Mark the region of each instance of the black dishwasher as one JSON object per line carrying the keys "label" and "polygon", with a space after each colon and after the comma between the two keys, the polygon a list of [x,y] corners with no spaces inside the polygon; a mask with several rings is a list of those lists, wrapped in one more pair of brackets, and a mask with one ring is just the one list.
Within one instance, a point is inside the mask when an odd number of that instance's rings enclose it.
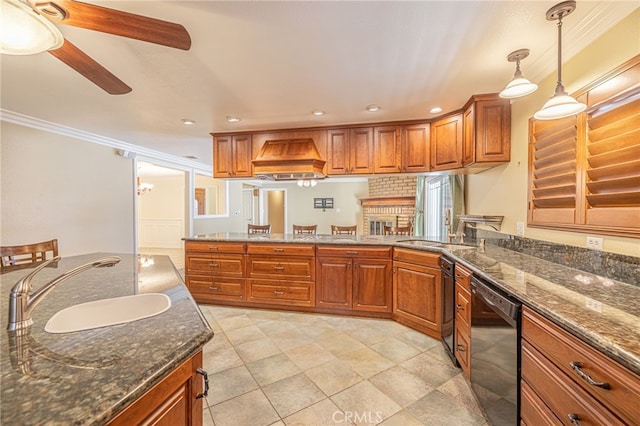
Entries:
{"label": "black dishwasher", "polygon": [[512,298],[489,283],[481,280],[474,276],[471,280],[471,378],[471,384],[481,406],[493,426],[510,426],[519,424],[520,390],[520,339],[521,303]]}
{"label": "black dishwasher", "polygon": [[447,354],[450,358],[455,366],[459,367],[459,364],[455,357],[454,349],[454,344],[455,316],[454,312],[455,294],[454,269],[454,262],[442,256],[439,261],[442,278],[442,326],[441,330],[442,342]]}

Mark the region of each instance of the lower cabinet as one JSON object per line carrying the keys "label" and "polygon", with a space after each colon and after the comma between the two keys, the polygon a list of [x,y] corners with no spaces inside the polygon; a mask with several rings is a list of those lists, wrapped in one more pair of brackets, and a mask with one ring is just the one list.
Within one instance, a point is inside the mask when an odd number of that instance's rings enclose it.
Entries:
{"label": "lower cabinet", "polygon": [[324,311],[361,312],[391,314],[392,307],[391,247],[359,246],[318,246],[316,250],[316,306]]}
{"label": "lower cabinet", "polygon": [[541,424],[539,419],[545,419],[547,424],[611,425],[638,424],[640,393],[640,377],[532,310],[525,307],[523,311],[522,326],[522,349],[521,418],[526,425]]}
{"label": "lower cabinet", "polygon": [[202,367],[202,352],[201,350],[179,366],[137,400],[126,408],[108,423],[109,426],[155,425],[162,426],[201,426],[203,422],[203,400],[200,396],[203,392],[203,376],[196,371]]}
{"label": "lower cabinet", "polygon": [[393,287],[393,319],[437,339],[441,338],[442,318],[442,277],[439,262],[440,255],[436,253],[431,253],[399,248],[394,248]]}
{"label": "lower cabinet", "polygon": [[471,371],[471,319],[472,315],[471,292],[471,280],[472,272],[459,264],[455,264],[455,316],[454,353],[465,375],[469,380]]}

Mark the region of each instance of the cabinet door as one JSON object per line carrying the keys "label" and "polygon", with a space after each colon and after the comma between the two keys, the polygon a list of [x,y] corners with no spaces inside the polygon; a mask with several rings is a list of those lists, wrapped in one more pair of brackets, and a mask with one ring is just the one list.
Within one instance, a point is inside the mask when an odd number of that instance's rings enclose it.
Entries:
{"label": "cabinet door", "polygon": [[473,102],[463,113],[463,156],[462,161],[464,167],[475,162],[475,145],[476,137],[475,114],[475,105]]}
{"label": "cabinet door", "polygon": [[233,159],[232,136],[215,136],[213,143],[213,152],[214,174],[214,178],[227,178],[233,176]]}
{"label": "cabinet door", "polygon": [[252,139],[250,135],[232,136],[232,143],[233,151],[232,155],[233,165],[233,177],[252,177]]}
{"label": "cabinet door", "polygon": [[403,129],[403,136],[401,142],[402,147],[401,164],[401,171],[405,173],[416,173],[429,171],[429,134],[430,128],[428,123],[415,125],[405,126]]}
{"label": "cabinet door", "polygon": [[377,312],[392,312],[392,272],[390,260],[374,259],[356,259],[353,260],[353,310]]}
{"label": "cabinet door", "polygon": [[370,126],[366,128],[355,128],[350,130],[349,139],[349,174],[364,174],[373,173],[374,168],[373,159],[373,130]]}
{"label": "cabinet door", "polygon": [[441,272],[439,268],[432,268],[411,264],[396,262],[394,269],[393,311],[395,315],[416,323],[420,326],[425,328],[438,336],[441,329],[442,309],[442,291]]}
{"label": "cabinet door", "polygon": [[349,129],[334,129],[327,132],[327,157],[328,169],[327,173],[330,175],[343,175],[349,173]]}
{"label": "cabinet door", "polygon": [[475,103],[475,161],[479,163],[494,162],[510,162],[511,119],[510,108],[511,108],[509,100],[505,99],[496,99],[492,100],[482,100]]}
{"label": "cabinet door", "polygon": [[350,310],[352,306],[352,259],[343,257],[317,257],[316,304],[317,307],[344,309]]}
{"label": "cabinet door", "polygon": [[455,169],[462,166],[462,114],[456,114],[439,120],[431,124],[431,171]]}
{"label": "cabinet door", "polygon": [[395,126],[374,127],[374,173],[395,173],[400,172],[400,128]]}

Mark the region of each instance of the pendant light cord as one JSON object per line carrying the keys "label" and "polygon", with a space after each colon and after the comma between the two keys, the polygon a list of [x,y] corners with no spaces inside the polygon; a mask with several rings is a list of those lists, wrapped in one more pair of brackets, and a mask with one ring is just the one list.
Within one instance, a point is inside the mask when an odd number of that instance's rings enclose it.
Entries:
{"label": "pendant light cord", "polygon": [[558,22],[557,26],[558,30],[558,58],[557,71],[558,69],[557,76],[557,83],[555,91],[555,94],[565,93],[565,89],[562,83],[562,18],[563,16],[561,12],[558,17]]}

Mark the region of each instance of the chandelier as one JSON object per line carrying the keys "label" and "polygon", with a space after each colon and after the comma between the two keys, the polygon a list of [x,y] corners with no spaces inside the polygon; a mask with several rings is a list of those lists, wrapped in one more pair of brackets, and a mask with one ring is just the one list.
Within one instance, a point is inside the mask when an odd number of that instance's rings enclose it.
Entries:
{"label": "chandelier", "polygon": [[150,183],[142,182],[141,181],[139,176],[137,179],[137,194],[139,195],[143,195],[149,192],[153,189],[154,185]]}

